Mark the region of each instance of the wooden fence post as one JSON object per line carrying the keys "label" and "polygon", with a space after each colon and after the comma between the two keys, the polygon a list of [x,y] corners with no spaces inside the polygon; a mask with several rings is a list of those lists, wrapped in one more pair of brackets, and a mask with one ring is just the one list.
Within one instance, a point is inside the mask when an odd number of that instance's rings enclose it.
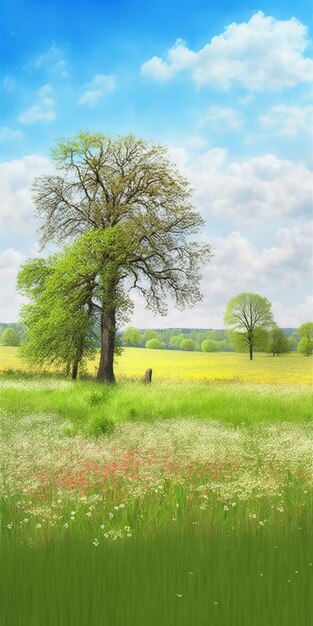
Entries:
{"label": "wooden fence post", "polygon": [[152,377],[152,369],[150,368],[148,368],[145,373],[144,378],[144,384],[151,383]]}

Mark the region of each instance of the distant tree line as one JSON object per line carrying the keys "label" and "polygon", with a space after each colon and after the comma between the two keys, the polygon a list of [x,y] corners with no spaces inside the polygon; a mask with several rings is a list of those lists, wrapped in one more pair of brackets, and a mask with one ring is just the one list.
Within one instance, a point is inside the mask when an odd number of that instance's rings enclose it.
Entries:
{"label": "distant tree line", "polygon": [[[157,329],[140,329],[129,325],[124,331],[117,332],[117,347],[135,347],[153,349],[212,352],[248,352],[246,344],[236,343],[231,332],[223,329],[199,329],[179,328]],[[279,354],[297,351],[307,356],[313,354],[313,322],[306,322],[297,329],[293,328],[280,328],[276,325],[265,335],[263,344],[255,347],[255,351],[268,352],[274,356]],[[23,327],[16,323],[2,324],[0,326],[0,345],[15,347],[22,345],[25,339],[25,333]],[[94,331],[93,336],[94,345],[100,349],[101,339]]]}
{"label": "distant tree line", "polygon": [[[247,352],[248,348],[244,343],[237,345],[232,332],[222,329],[190,329],[186,328],[152,329],[137,328],[129,325],[123,332],[118,333],[118,339],[121,346],[154,349],[211,352]],[[302,339],[305,337],[303,328],[311,323],[306,323],[298,329],[292,328],[281,328],[275,326],[263,336],[261,345],[255,347],[255,351],[268,352],[274,356],[279,354],[298,351],[307,354],[311,354],[313,347],[313,331],[312,338]]]}

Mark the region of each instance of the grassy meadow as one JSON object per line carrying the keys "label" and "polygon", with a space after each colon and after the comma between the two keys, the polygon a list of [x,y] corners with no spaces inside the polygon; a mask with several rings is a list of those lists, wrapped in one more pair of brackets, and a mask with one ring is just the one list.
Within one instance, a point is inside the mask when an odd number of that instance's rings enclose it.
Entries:
{"label": "grassy meadow", "polygon": [[[190,353],[126,349],[115,365],[119,384],[114,389],[85,379],[74,383],[51,374],[31,373],[19,359],[16,348],[1,348],[1,490],[2,552],[1,623],[6,626],[149,626],[311,626],[313,610],[313,424],[311,387],[312,359],[295,354],[278,357],[258,354],[252,364],[247,355]],[[139,383],[146,367],[153,367],[153,385]],[[88,364],[90,374],[95,363]]]}

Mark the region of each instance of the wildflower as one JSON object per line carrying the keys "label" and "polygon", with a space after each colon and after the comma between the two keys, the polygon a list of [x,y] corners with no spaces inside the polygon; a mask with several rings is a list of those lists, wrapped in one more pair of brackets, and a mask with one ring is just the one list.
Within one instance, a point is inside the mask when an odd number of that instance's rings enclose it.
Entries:
{"label": "wildflower", "polygon": [[93,542],[93,545],[97,547],[99,544],[99,542],[97,538],[95,538]]}

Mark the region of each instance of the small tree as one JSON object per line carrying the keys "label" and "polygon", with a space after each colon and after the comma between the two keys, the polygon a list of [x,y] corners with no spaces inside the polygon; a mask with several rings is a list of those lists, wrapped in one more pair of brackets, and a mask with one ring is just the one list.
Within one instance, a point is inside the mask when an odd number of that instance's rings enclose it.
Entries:
{"label": "small tree", "polygon": [[181,346],[181,342],[186,339],[186,334],[182,333],[178,334],[180,335],[175,335],[170,338],[169,347],[171,348],[180,349]]}
{"label": "small tree", "polygon": [[14,347],[20,345],[20,341],[18,333],[13,328],[9,327],[5,329],[4,329],[1,335],[1,345],[6,346]]}
{"label": "small tree", "polygon": [[273,357],[277,354],[287,353],[290,352],[290,346],[287,338],[282,329],[276,326],[275,326],[270,330],[269,336],[268,351],[272,353]]}
{"label": "small tree", "polygon": [[210,340],[217,341],[221,340],[221,334],[216,330],[212,330],[207,333],[206,339]]}
{"label": "small tree", "polygon": [[187,338],[180,342],[180,348],[185,351],[194,351],[196,348],[196,341],[190,338]]}
{"label": "small tree", "polygon": [[143,338],[142,334],[141,334],[140,330],[134,327],[130,327],[126,328],[123,334],[123,342],[132,346],[137,346],[142,342]]}
{"label": "small tree", "polygon": [[313,322],[304,322],[299,328],[297,332],[300,337],[305,337],[313,340]]}
{"label": "small tree", "polygon": [[243,293],[231,299],[227,306],[224,317],[224,322],[231,329],[230,337],[230,341],[233,348],[239,351],[245,348],[249,350],[250,360],[253,360],[253,354],[256,348],[264,349],[266,345],[267,331],[271,329],[274,323],[271,308],[271,303],[265,298],[257,294],[249,293]]}
{"label": "small tree", "polygon": [[313,339],[311,339],[305,336],[301,337],[301,338],[297,348],[298,352],[304,354],[305,356],[309,356],[312,355],[313,351]]}
{"label": "small tree", "polygon": [[218,350],[218,343],[216,340],[206,339],[201,344],[201,350],[204,352],[217,352]]}
{"label": "small tree", "polygon": [[165,342],[163,342],[155,338],[153,339],[151,339],[146,342],[145,347],[149,349],[165,349],[166,347],[166,346]]}
{"label": "small tree", "polygon": [[95,343],[93,329],[97,315],[97,311],[92,300],[94,286],[87,263],[86,254],[79,255],[77,250],[78,244],[74,244],[74,248],[69,248],[61,255],[54,255],[46,259],[31,259],[24,264],[19,272],[17,282],[19,291],[31,301],[22,307],[20,317],[26,332],[26,340],[22,347],[22,356],[33,365],[52,365],[64,367],[68,374],[72,369],[72,378],[77,379],[78,369],[85,359],[94,355],[95,351]]}
{"label": "small tree", "polygon": [[298,330],[296,330],[287,338],[289,346],[291,351],[297,351],[297,348],[300,340],[300,336],[298,332]]}
{"label": "small tree", "polygon": [[146,329],[143,334],[143,339],[144,343],[152,339],[158,338],[158,333],[156,330],[152,329]]}
{"label": "small tree", "polygon": [[299,352],[307,356],[311,355],[313,352],[313,322],[306,322],[300,326],[297,332],[300,337],[300,340],[297,349]]}

